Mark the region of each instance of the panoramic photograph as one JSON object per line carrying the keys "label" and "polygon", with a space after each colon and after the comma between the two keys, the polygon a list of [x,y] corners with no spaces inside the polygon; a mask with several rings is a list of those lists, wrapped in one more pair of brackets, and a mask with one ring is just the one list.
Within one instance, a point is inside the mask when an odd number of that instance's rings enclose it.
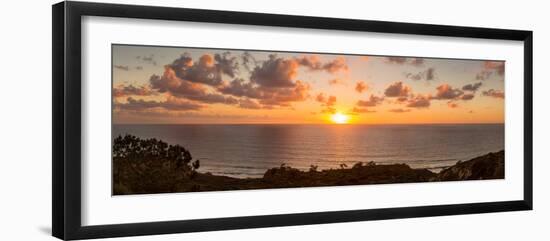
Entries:
{"label": "panoramic photograph", "polygon": [[388,56],[346,53],[322,53],[134,45],[112,44],[112,195],[119,195],[337,186],[504,179],[505,114],[505,61],[421,57],[417,56]]}

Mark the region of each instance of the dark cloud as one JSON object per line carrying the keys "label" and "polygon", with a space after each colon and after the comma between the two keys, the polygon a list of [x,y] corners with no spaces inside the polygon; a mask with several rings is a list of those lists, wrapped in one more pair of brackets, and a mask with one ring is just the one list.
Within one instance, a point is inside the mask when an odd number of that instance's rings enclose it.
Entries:
{"label": "dark cloud", "polygon": [[411,91],[410,87],[409,87],[405,85],[400,81],[392,84],[386,88],[384,94],[388,97],[401,97],[408,96],[408,95]]}
{"label": "dark cloud", "polygon": [[464,94],[459,98],[462,100],[470,100],[474,98],[474,94]]}
{"label": "dark cloud", "polygon": [[362,81],[360,81],[356,83],[355,89],[358,93],[362,93],[368,89],[368,85]]}
{"label": "dark cloud", "polygon": [[175,71],[176,76],[181,79],[196,83],[201,83],[213,86],[219,86],[222,82],[222,75],[224,74],[230,77],[234,77],[238,68],[236,57],[230,57],[230,53],[226,53],[213,55],[209,54],[205,54],[200,57],[198,61],[193,61],[189,54],[185,53],[168,66]]}
{"label": "dark cloud", "polygon": [[114,97],[133,96],[147,96],[152,95],[155,93],[150,88],[143,86],[136,87],[132,85],[124,86],[125,85],[120,85],[118,86],[113,88],[113,95]]}
{"label": "dark cloud", "polygon": [[434,98],[434,99],[445,100],[451,100],[456,99],[463,95],[465,93],[461,90],[456,88],[454,88],[447,84],[442,84],[436,88],[437,92]]}
{"label": "dark cloud", "polygon": [[482,82],[479,82],[477,83],[464,85],[462,88],[462,90],[466,91],[470,91],[475,92],[482,86]]}
{"label": "dark cloud", "polygon": [[262,97],[262,91],[254,84],[250,82],[247,82],[243,79],[235,79],[229,83],[225,83],[217,87],[218,91],[222,93],[239,97],[246,97],[253,98],[257,99]]}
{"label": "dark cloud", "polygon": [[116,69],[124,70],[125,71],[129,71],[129,66],[117,65],[112,66]]}
{"label": "dark cloud", "polygon": [[138,111],[155,108],[162,108],[167,110],[186,111],[200,110],[203,106],[199,104],[195,103],[182,99],[170,96],[164,101],[154,101],[152,100],[148,101],[140,99],[135,99],[129,96],[126,103],[118,103],[114,106],[123,110],[129,110]]}
{"label": "dark cloud", "polygon": [[141,60],[143,62],[156,66],[157,64],[156,60],[154,59],[154,55],[151,55],[147,56],[136,56],[136,59]]}
{"label": "dark cloud", "polygon": [[417,81],[422,80],[430,81],[435,80],[435,69],[433,68],[429,68],[424,71],[416,73],[407,73],[405,74],[406,78]]}
{"label": "dark cloud", "polygon": [[386,57],[386,61],[389,63],[398,64],[409,64],[413,66],[422,66],[424,63],[424,58],[417,58],[399,57]]}
{"label": "dark cloud", "polygon": [[270,55],[268,60],[264,61],[261,65],[256,67],[252,72],[251,77],[251,81],[263,87],[274,88],[286,88],[295,86],[295,82],[294,80],[298,70],[299,65],[298,62],[292,59],[286,59],[280,58],[275,55]]}
{"label": "dark cloud", "polygon": [[241,55],[241,59],[242,65],[248,72],[251,72],[258,64],[258,62],[253,55],[246,51]]}
{"label": "dark cloud", "polygon": [[404,113],[412,111],[409,109],[396,108],[398,109],[392,109],[388,110],[389,112],[400,113]]}
{"label": "dark cloud", "polygon": [[180,97],[184,97],[188,99],[211,104],[217,103],[228,104],[237,104],[238,100],[232,97],[223,95],[216,93],[211,93],[205,85],[199,83],[195,83],[179,78],[173,69],[167,66],[163,75],[163,76],[154,75],[150,77],[150,84],[153,89],[161,93],[167,92],[174,96]]}
{"label": "dark cloud", "polygon": [[407,107],[418,108],[428,108],[430,105],[430,96],[416,95],[416,96],[408,100],[408,104],[406,105]]}
{"label": "dark cloud", "polygon": [[382,103],[384,99],[384,97],[379,97],[371,94],[368,100],[361,100],[357,101],[356,105],[360,107],[373,107],[378,105]]}
{"label": "dark cloud", "polygon": [[309,55],[294,59],[300,64],[298,65],[308,68],[309,70],[318,71],[322,70],[331,73],[335,73],[339,71],[347,71],[348,69],[347,63],[343,57],[338,57],[331,61],[326,63],[322,63],[320,57],[317,55]]}
{"label": "dark cloud", "polygon": [[499,90],[490,89],[486,91],[483,91],[482,94],[483,96],[487,96],[491,97],[504,99],[505,96],[503,91]]}

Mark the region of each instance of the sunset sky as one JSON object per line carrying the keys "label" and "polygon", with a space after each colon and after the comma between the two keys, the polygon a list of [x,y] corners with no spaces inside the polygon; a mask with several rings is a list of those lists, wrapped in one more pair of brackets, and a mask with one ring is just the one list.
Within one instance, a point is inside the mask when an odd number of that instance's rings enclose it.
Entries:
{"label": "sunset sky", "polygon": [[317,123],[384,124],[407,123],[504,123],[504,62],[493,61],[395,57],[355,55],[301,53],[162,47],[113,45],[113,123]]}

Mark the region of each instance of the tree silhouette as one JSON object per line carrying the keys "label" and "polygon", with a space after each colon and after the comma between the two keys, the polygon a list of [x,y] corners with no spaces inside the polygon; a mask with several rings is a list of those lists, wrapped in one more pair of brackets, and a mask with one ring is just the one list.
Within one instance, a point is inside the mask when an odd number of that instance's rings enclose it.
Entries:
{"label": "tree silhouette", "polygon": [[192,157],[190,152],[180,145],[170,145],[160,140],[154,138],[150,139],[141,139],[133,135],[117,136],[113,142],[113,190],[114,194],[139,193],[149,193],[174,192],[178,185],[192,178],[196,175],[196,171],[200,166],[199,160],[192,162]]}

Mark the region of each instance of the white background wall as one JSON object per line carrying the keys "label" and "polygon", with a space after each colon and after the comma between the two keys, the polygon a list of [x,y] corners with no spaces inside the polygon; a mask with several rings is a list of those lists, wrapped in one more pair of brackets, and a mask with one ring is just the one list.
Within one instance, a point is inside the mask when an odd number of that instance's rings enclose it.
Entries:
{"label": "white background wall", "polygon": [[[550,132],[546,88],[550,88],[547,70],[550,39],[549,8],[544,1],[515,1],[507,3],[501,0],[470,1],[408,0],[361,1],[353,0],[326,1],[312,0],[305,1],[289,0],[264,1],[225,0],[164,0],[114,1],[109,2],[175,6],[196,8],[306,15],[456,25],[534,30],[534,94],[535,98],[534,137],[534,211],[393,220],[244,230],[123,238],[117,240],[264,240],[381,240],[549,240],[548,221],[550,217],[550,177],[550,162],[547,157],[547,136]],[[0,68],[2,72],[0,80],[0,179],[0,240],[55,240],[48,234],[51,230],[51,14],[50,6],[54,1],[34,0],[30,1],[11,1],[4,3],[0,9]]]}

